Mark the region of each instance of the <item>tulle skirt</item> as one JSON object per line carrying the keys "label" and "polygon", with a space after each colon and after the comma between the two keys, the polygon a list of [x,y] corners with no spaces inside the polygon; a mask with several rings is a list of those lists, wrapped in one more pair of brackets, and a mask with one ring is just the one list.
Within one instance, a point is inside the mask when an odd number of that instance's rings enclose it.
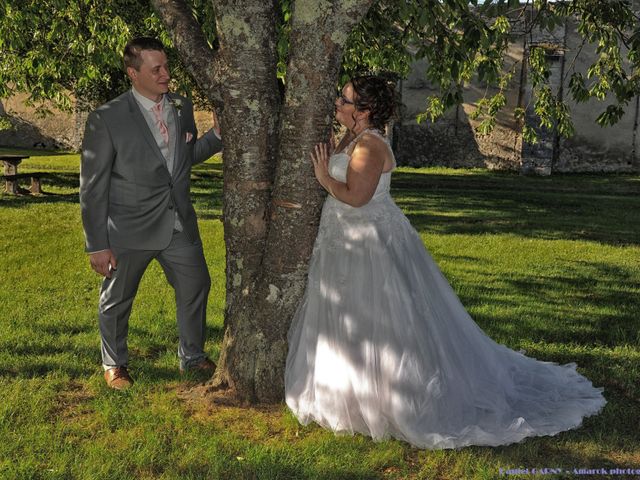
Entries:
{"label": "tulle skirt", "polygon": [[420,448],[439,449],[478,445],[496,446],[517,442],[529,436],[551,435],[580,426],[584,417],[598,413],[606,403],[601,388],[594,388],[589,380],[577,372],[575,364],[560,365],[536,360],[494,342],[472,320],[407,219],[388,194],[382,194],[362,208],[352,208],[330,197],[325,202],[318,236],[313,251],[306,292],[291,325],[285,379],[286,403],[301,423],[315,422],[336,432],[361,433],[376,439],[398,438]]}

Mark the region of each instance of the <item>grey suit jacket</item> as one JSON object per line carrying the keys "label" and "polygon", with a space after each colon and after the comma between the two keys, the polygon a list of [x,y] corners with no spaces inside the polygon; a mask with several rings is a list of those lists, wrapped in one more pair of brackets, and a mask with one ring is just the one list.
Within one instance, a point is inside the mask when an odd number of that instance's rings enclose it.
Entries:
{"label": "grey suit jacket", "polygon": [[181,104],[181,109],[172,108],[177,134],[173,172],[169,172],[164,158],[130,90],[92,112],[88,117],[82,147],[80,175],[80,202],[87,252],[99,251],[115,246],[134,249],[161,250],[167,247],[171,239],[175,221],[175,209],[177,209],[185,234],[194,242],[200,240],[195,211],[190,201],[190,173],[192,165],[202,162],[222,149],[222,144],[212,130],[198,139],[194,120],[192,102],[178,95],[168,94],[174,105]]}

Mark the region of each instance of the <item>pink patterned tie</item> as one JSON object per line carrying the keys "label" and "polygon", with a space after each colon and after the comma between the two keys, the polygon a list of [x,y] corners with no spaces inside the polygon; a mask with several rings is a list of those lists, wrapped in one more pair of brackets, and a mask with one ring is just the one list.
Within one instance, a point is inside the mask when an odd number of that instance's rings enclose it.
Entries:
{"label": "pink patterned tie", "polygon": [[164,121],[162,116],[164,99],[158,103],[151,109],[155,116],[156,125],[166,144],[168,145],[169,137],[169,132],[167,126]]}

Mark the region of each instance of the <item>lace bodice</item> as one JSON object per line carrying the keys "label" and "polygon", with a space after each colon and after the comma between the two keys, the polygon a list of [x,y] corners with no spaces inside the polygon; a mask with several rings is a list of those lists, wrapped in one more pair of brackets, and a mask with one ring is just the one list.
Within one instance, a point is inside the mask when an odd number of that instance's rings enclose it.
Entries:
{"label": "lace bodice", "polygon": [[[373,134],[377,136],[384,141],[391,150],[388,140],[376,130],[366,129],[353,139],[347,147],[342,151],[336,154],[331,155],[329,162],[329,175],[336,180],[341,182],[346,183],[347,179],[347,170],[351,157],[351,153],[355,145],[359,139],[365,132]],[[389,192],[392,168],[389,172],[382,173],[376,189],[372,199]],[[394,159],[394,169],[395,167],[395,157]],[[393,157],[393,152],[390,153]]]}

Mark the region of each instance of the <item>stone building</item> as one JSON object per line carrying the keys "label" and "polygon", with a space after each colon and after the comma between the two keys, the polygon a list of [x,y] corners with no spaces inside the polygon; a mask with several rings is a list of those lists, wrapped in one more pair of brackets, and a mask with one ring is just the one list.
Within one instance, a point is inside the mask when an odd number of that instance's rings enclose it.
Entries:
{"label": "stone building", "polygon": [[[581,46],[582,40],[577,31],[577,22],[571,18],[564,25],[549,33],[534,32],[532,36],[518,36],[509,47],[505,60],[505,71],[516,69],[506,93],[507,105],[498,115],[495,128],[491,135],[483,136],[474,131],[480,120],[473,120],[468,116],[476,109],[476,102],[484,96],[487,87],[476,82],[466,86],[464,94],[465,103],[451,111],[435,123],[425,122],[419,125],[415,119],[417,114],[425,110],[426,100],[429,95],[438,93],[425,81],[425,61],[416,61],[408,78],[398,83],[405,111],[394,129],[394,145],[400,165],[420,166],[431,165],[515,170],[527,174],[549,175],[553,172],[640,172],[640,136],[639,131],[640,97],[636,97],[626,109],[625,114],[615,126],[601,127],[594,121],[610,102],[591,100],[585,103],[573,103],[567,93],[569,77],[566,73],[570,68],[585,74],[595,57],[594,45]],[[525,107],[527,125],[537,124],[531,100],[531,86],[527,80],[526,59],[527,48],[532,45],[545,45],[551,72],[550,82],[553,92],[568,100],[575,129],[575,135],[567,140],[554,131],[537,130],[539,141],[535,146],[524,143],[513,115],[515,107]]]}

